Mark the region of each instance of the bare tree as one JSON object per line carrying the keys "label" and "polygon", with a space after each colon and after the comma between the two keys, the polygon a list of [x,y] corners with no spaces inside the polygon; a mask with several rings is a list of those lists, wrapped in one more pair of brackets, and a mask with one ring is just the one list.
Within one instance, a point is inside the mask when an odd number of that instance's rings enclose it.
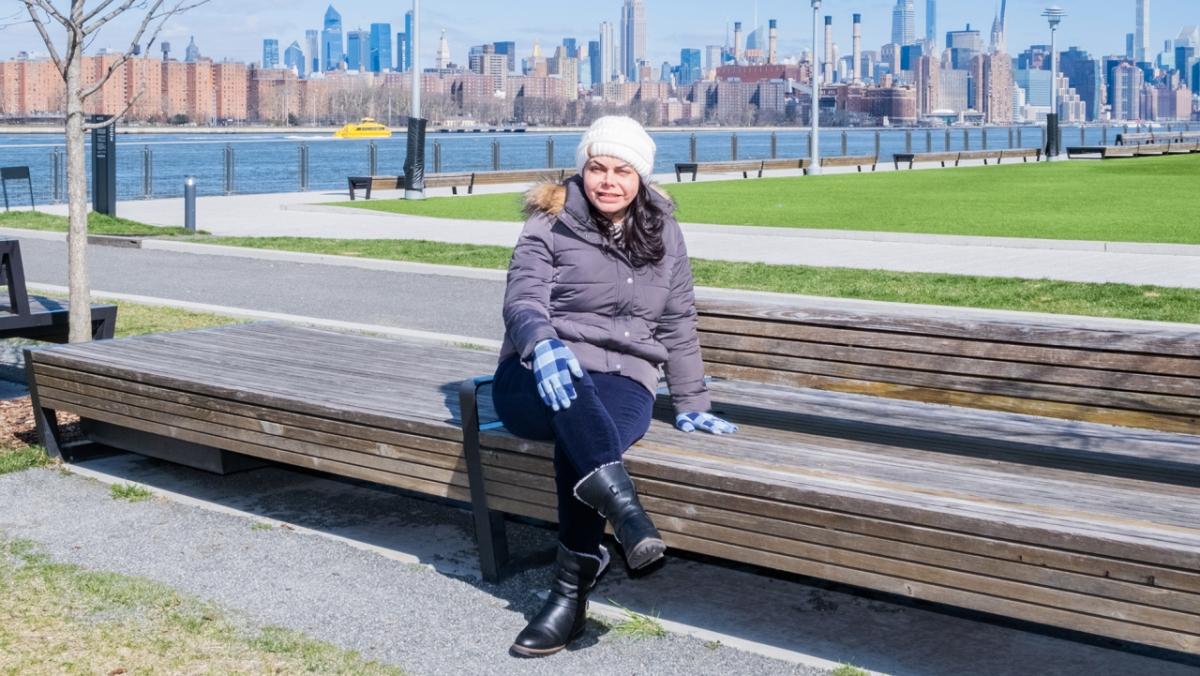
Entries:
{"label": "bare tree", "polygon": [[[70,342],[85,342],[91,339],[90,286],[87,265],[87,202],[84,152],[85,132],[115,123],[138,101],[142,91],[131,97],[119,114],[104,122],[84,121],[85,102],[101,90],[109,80],[136,52],[145,39],[147,53],[168,20],[176,15],[208,2],[204,0],[102,0],[89,4],[86,0],[21,0],[33,24],[42,38],[65,85],[67,172],[69,217],[68,258],[70,301]],[[129,12],[141,13],[141,20],[127,50],[110,64],[94,83],[85,86],[82,71],[82,61],[85,49],[96,39],[101,29],[115,19]],[[58,45],[51,35],[53,25],[65,31],[65,45]]]}

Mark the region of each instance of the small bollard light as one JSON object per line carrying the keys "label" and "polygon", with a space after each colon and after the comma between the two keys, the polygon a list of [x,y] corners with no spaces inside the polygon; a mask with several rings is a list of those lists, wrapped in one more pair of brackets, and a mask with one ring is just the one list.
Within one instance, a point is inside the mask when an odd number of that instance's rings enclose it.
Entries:
{"label": "small bollard light", "polygon": [[184,228],[193,233],[196,233],[196,181],[195,177],[190,175],[185,177],[184,182],[185,216]]}

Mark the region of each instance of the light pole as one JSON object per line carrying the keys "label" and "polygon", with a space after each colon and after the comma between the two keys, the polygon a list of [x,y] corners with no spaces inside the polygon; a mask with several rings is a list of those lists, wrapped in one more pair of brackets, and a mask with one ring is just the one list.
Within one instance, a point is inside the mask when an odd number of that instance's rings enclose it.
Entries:
{"label": "light pole", "polygon": [[1044,11],[1042,16],[1047,18],[1051,32],[1051,96],[1050,111],[1047,117],[1047,148],[1045,149],[1048,161],[1053,161],[1059,159],[1060,145],[1060,136],[1057,94],[1057,65],[1056,32],[1058,26],[1066,15],[1065,11],[1057,6],[1052,6]]}
{"label": "light pole", "polygon": [[810,79],[812,84],[810,116],[811,125],[810,158],[809,175],[821,175],[820,154],[819,125],[820,88],[821,84],[821,70],[818,58],[818,49],[817,44],[819,11],[821,7],[821,0],[811,0],[813,15],[812,29],[813,41],[812,75]]}
{"label": "light pole", "polygon": [[413,0],[413,12],[412,33],[410,37],[412,53],[412,104],[406,127],[407,135],[407,153],[404,166],[405,172],[405,200],[420,200],[425,198],[424,173],[424,146],[426,121],[421,118],[421,87],[420,48],[420,17],[419,10],[420,0]]}

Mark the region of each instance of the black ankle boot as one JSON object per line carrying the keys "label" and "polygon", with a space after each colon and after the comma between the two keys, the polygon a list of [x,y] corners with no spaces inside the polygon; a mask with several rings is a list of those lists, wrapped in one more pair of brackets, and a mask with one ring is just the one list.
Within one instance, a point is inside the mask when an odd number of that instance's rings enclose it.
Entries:
{"label": "black ankle boot", "polygon": [[540,657],[558,652],[583,633],[586,626],[587,597],[608,563],[607,551],[601,546],[601,557],[573,552],[560,544],[558,548],[556,577],[551,587],[548,599],[540,611],[517,637],[510,650],[514,655],[522,657]]}
{"label": "black ankle boot", "polygon": [[639,502],[632,480],[621,462],[615,462],[603,466],[591,472],[576,484],[573,491],[577,498],[600,513],[612,525],[616,537],[624,549],[629,569],[640,569],[662,557],[666,547],[659,533]]}

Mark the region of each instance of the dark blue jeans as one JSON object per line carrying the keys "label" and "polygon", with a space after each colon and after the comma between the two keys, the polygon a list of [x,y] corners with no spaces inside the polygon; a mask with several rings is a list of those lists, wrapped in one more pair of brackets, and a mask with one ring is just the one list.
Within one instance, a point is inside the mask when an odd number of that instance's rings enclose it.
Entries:
{"label": "dark blue jeans", "polygon": [[555,412],[540,399],[533,371],[522,365],[518,357],[511,357],[498,366],[493,387],[493,395],[496,412],[507,429],[517,436],[534,440],[555,440],[554,462],[558,503],[560,541],[571,551],[597,555],[604,532],[605,521],[598,513],[574,497],[573,488],[580,479],[600,466],[621,460],[623,453],[645,434],[650,424],[654,398],[639,382],[617,374],[585,372],[584,377],[573,381],[578,395],[569,408]]}

